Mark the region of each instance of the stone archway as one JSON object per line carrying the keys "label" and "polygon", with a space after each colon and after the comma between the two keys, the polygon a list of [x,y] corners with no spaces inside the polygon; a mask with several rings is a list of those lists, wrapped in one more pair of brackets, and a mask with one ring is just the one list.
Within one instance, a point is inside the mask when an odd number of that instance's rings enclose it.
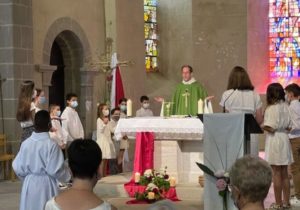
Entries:
{"label": "stone archway", "polygon": [[88,136],[92,131],[92,124],[93,120],[92,115],[92,111],[86,109],[86,103],[93,100],[93,84],[94,72],[83,67],[85,62],[91,55],[89,42],[81,26],[75,21],[68,17],[64,17],[55,21],[48,30],[47,34],[44,41],[43,54],[43,64],[38,66],[38,70],[43,74],[43,88],[48,97],[48,90],[51,85],[51,81],[53,73],[57,68],[56,66],[50,65],[51,51],[54,43],[58,45],[63,55],[65,80],[64,81],[65,85],[64,84],[65,93],[72,92],[76,93],[79,97],[79,114],[85,128],[85,132]]}

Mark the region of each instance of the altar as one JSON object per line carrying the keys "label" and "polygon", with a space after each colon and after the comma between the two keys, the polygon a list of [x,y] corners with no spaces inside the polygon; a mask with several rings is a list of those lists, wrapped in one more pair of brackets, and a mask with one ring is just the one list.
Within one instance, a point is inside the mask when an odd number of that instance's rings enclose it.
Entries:
{"label": "altar", "polygon": [[128,136],[129,139],[135,139],[137,133],[148,132],[154,133],[154,170],[164,169],[167,165],[167,170],[170,175],[176,178],[179,183],[198,183],[198,178],[202,173],[194,162],[203,162],[203,123],[197,118],[187,118],[173,117],[169,118],[157,117],[148,117],[146,118],[132,118],[120,119],[116,128],[115,133],[117,140],[121,140],[124,135]]}

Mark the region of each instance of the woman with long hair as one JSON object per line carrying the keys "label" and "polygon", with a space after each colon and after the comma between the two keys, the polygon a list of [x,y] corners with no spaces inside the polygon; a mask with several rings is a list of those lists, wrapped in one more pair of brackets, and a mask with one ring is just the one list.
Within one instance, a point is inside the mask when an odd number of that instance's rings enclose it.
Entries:
{"label": "woman with long hair", "polygon": [[36,92],[34,88],[34,83],[35,82],[27,80],[29,81],[25,81],[21,84],[21,88],[19,96],[18,105],[16,116],[16,118],[20,123],[22,130],[21,139],[21,143],[26,139],[31,136],[31,135],[34,130],[33,121],[35,113],[35,107],[32,101],[36,96]]}
{"label": "woman with long hair", "polygon": [[[259,94],[254,91],[254,88],[247,72],[243,67],[237,66],[232,69],[229,77],[227,89],[223,94],[220,104],[223,108],[223,112],[236,113],[248,113],[252,114],[255,118],[258,124],[261,124],[263,121],[262,107],[262,103]],[[253,155],[258,156],[259,151],[258,144],[258,136],[254,134],[251,134],[251,144],[250,153]]]}

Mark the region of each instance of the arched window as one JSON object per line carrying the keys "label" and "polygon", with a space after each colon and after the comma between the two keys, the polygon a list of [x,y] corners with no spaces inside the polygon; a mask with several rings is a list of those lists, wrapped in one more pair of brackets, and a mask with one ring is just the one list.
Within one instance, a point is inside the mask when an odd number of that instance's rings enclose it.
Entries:
{"label": "arched window", "polygon": [[277,82],[284,84],[291,82],[295,82],[300,79],[300,65],[299,61],[300,55],[300,36],[299,32],[300,26],[300,0],[269,0],[269,48],[270,74],[272,81]]}
{"label": "arched window", "polygon": [[144,24],[145,44],[145,63],[146,71],[149,72],[158,71],[158,51],[157,47],[158,43],[157,28],[157,18],[156,20],[157,12],[157,0],[144,0]]}

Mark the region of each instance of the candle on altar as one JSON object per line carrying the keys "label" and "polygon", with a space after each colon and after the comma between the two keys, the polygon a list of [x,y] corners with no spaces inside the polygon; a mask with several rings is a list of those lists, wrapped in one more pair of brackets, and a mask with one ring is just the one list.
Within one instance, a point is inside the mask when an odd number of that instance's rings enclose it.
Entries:
{"label": "candle on altar", "polygon": [[155,199],[155,193],[153,192],[148,192],[148,196],[147,196],[149,200],[151,200]]}
{"label": "candle on altar", "polygon": [[203,108],[204,104],[202,99],[199,99],[198,102],[198,114],[203,114]]}
{"label": "candle on altar", "polygon": [[129,98],[127,101],[127,116],[130,117],[132,116],[132,102]]}
{"label": "candle on altar", "polygon": [[140,173],[138,172],[136,172],[134,176],[135,183],[139,183],[140,179]]}
{"label": "candle on altar", "polygon": [[170,177],[169,181],[170,185],[170,187],[175,187],[176,185],[176,178],[174,177]]}

